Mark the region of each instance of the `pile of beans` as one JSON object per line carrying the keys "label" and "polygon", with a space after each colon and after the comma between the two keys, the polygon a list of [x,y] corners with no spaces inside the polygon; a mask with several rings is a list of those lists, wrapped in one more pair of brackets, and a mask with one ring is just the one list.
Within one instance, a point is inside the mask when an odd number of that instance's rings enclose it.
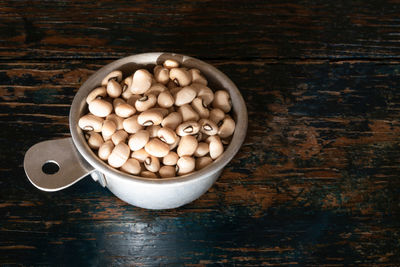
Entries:
{"label": "pile of beans", "polygon": [[79,127],[84,131],[88,144],[97,154],[99,158],[114,168],[130,174],[153,178],[160,177],[165,178],[187,174],[200,169],[211,163],[223,153],[225,145],[229,144],[232,135],[235,129],[235,122],[229,114],[232,105],[229,93],[224,90],[213,91],[207,86],[208,82],[198,69],[189,69],[179,66],[178,62],[168,59],[161,65],[155,66],[152,73],[145,69],[139,69],[124,79],[121,71],[117,70],[110,73],[102,80],[101,87],[96,88],[90,92],[86,99],[88,106],[89,113],[79,118]]}

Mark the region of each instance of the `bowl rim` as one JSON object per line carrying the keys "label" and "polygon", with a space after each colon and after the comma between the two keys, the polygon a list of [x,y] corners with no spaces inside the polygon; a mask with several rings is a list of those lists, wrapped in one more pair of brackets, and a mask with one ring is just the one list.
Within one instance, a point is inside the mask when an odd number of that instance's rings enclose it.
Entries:
{"label": "bowl rim", "polygon": [[[149,185],[152,184],[172,185],[190,182],[194,180],[205,179],[222,170],[231,160],[236,155],[243,143],[247,133],[248,121],[247,109],[243,98],[239,90],[233,82],[223,73],[215,67],[201,60],[185,55],[166,52],[152,52],[132,55],[118,59],[104,66],[91,75],[80,87],[75,96],[71,105],[69,117],[69,123],[72,139],[75,146],[84,159],[98,171],[104,174],[106,178],[110,177],[114,178],[127,180]],[[100,85],[102,79],[110,72],[118,69],[130,63],[141,65],[153,65],[158,64],[167,58],[176,59],[182,66],[194,67],[198,68],[207,77],[206,73],[210,72],[214,78],[223,84],[224,89],[230,92],[232,103],[232,109],[236,116],[236,128],[230,143],[221,156],[212,163],[202,169],[189,174],[168,178],[147,178],[135,175],[128,174],[111,167],[101,160],[97,156],[88,145],[84,137],[83,132],[78,126],[78,121],[81,114],[81,110],[86,106],[86,95],[97,85]],[[92,86],[94,82],[96,85]]]}

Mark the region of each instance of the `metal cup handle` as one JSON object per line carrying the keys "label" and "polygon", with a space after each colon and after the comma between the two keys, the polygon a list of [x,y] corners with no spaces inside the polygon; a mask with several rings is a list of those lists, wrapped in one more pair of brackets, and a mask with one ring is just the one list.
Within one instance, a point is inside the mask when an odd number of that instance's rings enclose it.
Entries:
{"label": "metal cup handle", "polygon": [[[94,168],[84,159],[82,157],[76,149],[71,138],[64,138],[64,139],[44,141],[36,144],[27,151],[24,158],[24,166],[25,172],[30,182],[39,189],[45,191],[56,191],[64,189],[72,185],[93,172]],[[49,170],[44,167],[51,165],[55,168]]]}

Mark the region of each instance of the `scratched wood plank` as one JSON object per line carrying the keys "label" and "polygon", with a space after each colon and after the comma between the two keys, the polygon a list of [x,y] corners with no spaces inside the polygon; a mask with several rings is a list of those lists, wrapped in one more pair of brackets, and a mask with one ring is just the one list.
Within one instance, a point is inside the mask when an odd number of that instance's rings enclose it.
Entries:
{"label": "scratched wood plank", "polygon": [[159,264],[198,266],[218,264],[247,266],[274,265],[333,265],[337,264],[378,265],[400,265],[400,152],[399,147],[400,61],[344,61],[332,62],[325,60],[210,61],[229,76],[239,87],[247,103],[250,118],[248,135],[240,152],[227,167],[215,185],[199,199],[181,208],[164,211],[151,211],[133,207],[121,201],[88,177],[68,189],[54,193],[40,192],[29,183],[22,168],[24,152],[36,142],[69,136],[68,123],[69,106],[77,89],[93,72],[110,60],[42,60],[11,63],[0,62],[0,150],[2,154],[0,171],[0,264],[49,265],[136,265],[153,266]]}
{"label": "scratched wood plank", "polygon": [[117,58],[131,54],[153,51],[169,51],[213,59],[308,58],[399,58],[399,18],[400,8],[399,1],[344,1],[284,1],[279,0],[267,1],[118,1],[41,1],[33,3],[29,1],[9,0],[0,2],[0,59],[33,58]]}

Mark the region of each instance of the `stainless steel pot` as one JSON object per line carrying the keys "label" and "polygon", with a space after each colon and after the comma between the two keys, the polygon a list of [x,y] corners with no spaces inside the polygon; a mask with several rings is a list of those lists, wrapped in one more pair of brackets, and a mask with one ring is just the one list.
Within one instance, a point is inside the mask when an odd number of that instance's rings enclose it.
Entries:
{"label": "stainless steel pot", "polygon": [[[94,180],[99,182],[103,186],[108,188],[114,195],[132,205],[149,209],[167,209],[179,207],[198,198],[208,190],[220,175],[223,169],[239,150],[245,138],[248,121],[246,105],[238,89],[230,79],[216,68],[200,60],[183,55],[167,53],[144,53],[123,58],[106,65],[95,73],[81,86],[74,99],[70,110],[69,123],[71,134],[71,138],[56,140],[44,141],[33,146],[26,152],[24,160],[24,168],[28,178],[34,186],[45,191],[55,191],[63,189],[75,183],[90,174]],[[109,73],[114,70],[121,70],[125,77],[139,68],[152,68],[156,64],[160,64],[168,58],[175,59],[187,68],[197,68],[206,76],[212,89],[224,89],[230,92],[233,108],[233,115],[237,123],[236,128],[231,142],[222,155],[210,165],[194,173],[173,178],[156,179],[144,178],[127,174],[112,168],[98,158],[89,147],[81,130],[78,126],[78,119],[87,112],[87,105],[85,99],[90,91],[101,84],[101,80]],[[59,168],[54,174],[46,174],[42,167],[48,163],[56,164]]]}

